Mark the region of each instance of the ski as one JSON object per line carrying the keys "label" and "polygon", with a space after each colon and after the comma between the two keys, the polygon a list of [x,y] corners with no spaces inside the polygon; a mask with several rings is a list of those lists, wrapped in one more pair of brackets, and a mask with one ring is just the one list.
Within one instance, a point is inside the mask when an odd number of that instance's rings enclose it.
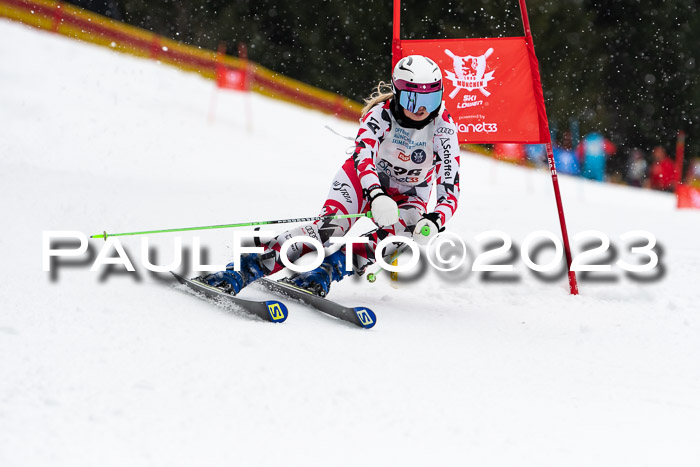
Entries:
{"label": "ski", "polygon": [[187,279],[171,271],[171,273],[178,281],[186,286],[191,290],[203,295],[208,298],[226,303],[231,303],[246,312],[257,316],[264,320],[277,323],[284,322],[288,316],[288,311],[286,306],[281,302],[273,300],[267,301],[256,301],[243,299],[233,296],[205,283],[194,280]]}
{"label": "ski", "polygon": [[285,281],[276,281],[263,278],[254,283],[259,284],[269,291],[281,296],[290,298],[310,306],[315,309],[331,316],[367,329],[372,328],[376,323],[376,316],[374,312],[368,308],[362,307],[357,307],[351,308],[319,296],[310,291]]}

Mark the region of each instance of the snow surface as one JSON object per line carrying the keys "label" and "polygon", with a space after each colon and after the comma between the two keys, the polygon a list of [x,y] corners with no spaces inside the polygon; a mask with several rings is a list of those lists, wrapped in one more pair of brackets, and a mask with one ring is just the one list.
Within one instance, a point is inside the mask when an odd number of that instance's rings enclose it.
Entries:
{"label": "snow surface", "polygon": [[[378,326],[366,332],[291,302],[285,324],[266,323],[202,301],[140,266],[141,238],[125,237],[122,242],[139,273],[90,269],[90,256],[46,274],[41,267],[42,231],[77,230],[88,234],[316,215],[350,143],[323,128],[327,124],[343,134],[354,135],[355,124],[256,95],[214,91],[213,83],[190,73],[0,20],[0,143],[3,270],[0,283],[0,462],[1,466],[382,465],[569,466],[697,466],[700,462],[700,274],[700,212],[675,210],[672,195],[560,177],[570,234],[593,229],[606,233],[624,258],[621,233],[642,229],[655,234],[662,248],[660,279],[634,282],[614,266],[611,280],[581,280],[579,297],[569,296],[564,277],[548,282],[535,277],[516,256],[516,281],[489,281],[465,268],[450,274],[410,274],[393,286],[385,275],[372,285],[360,278],[333,285],[332,298],[348,304],[370,306],[378,313]],[[462,205],[448,228],[477,249],[476,234],[495,229],[507,232],[518,246],[533,230],[559,231],[548,173],[499,163],[475,154],[462,154]],[[232,243],[231,229],[180,235],[186,247],[198,235],[212,262],[228,262]],[[171,259],[175,234],[148,237],[163,263]],[[216,99],[215,120],[208,120],[213,95]],[[252,125],[247,125],[246,98],[252,109]],[[258,298],[265,295],[252,287],[245,296]],[[104,244],[92,239],[93,255]]]}

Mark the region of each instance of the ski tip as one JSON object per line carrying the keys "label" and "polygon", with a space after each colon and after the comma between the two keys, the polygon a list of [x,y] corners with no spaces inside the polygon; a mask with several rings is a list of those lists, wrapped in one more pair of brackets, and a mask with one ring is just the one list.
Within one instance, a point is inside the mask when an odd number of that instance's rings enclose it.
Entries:
{"label": "ski tip", "polygon": [[179,282],[183,284],[186,284],[186,279],[178,274],[172,271],[168,271],[172,274],[171,275],[175,277],[178,281]]}
{"label": "ski tip", "polygon": [[376,316],[374,312],[368,308],[361,307],[357,307],[353,309],[359,321],[361,326],[366,329],[372,328],[376,323]]}
{"label": "ski tip", "polygon": [[276,301],[266,301],[265,304],[267,308],[271,322],[279,323],[283,322],[287,319],[288,315],[288,310],[286,306],[282,302]]}

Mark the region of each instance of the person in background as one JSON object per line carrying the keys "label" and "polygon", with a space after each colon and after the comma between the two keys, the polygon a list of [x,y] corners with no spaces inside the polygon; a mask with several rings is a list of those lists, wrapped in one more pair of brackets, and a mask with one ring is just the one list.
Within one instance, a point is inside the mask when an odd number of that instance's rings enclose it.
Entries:
{"label": "person in background", "polygon": [[566,131],[559,143],[553,146],[553,154],[557,170],[560,173],[574,175],[580,175],[580,168],[578,160],[573,150],[572,136],[570,131]]}
{"label": "person in background", "polygon": [[529,144],[525,145],[525,149],[527,158],[534,166],[539,167],[547,165],[547,161],[546,146],[543,144]]}
{"label": "person in background", "polygon": [[690,165],[687,174],[685,182],[686,184],[694,187],[700,189],[700,158],[696,157],[690,161]]}
{"label": "person in background", "polygon": [[625,181],[628,185],[636,187],[641,187],[644,185],[647,178],[648,163],[642,150],[638,148],[634,148],[630,152],[626,167]]}
{"label": "person in background", "polygon": [[652,154],[653,158],[653,162],[650,169],[649,176],[650,187],[653,189],[672,192],[675,186],[675,167],[673,162],[668,155],[665,149],[661,146],[656,146],[653,150]]}
{"label": "person in background", "polygon": [[598,181],[604,181],[605,175],[606,157],[613,156],[617,149],[615,145],[599,133],[595,132],[585,136],[577,148],[576,152],[583,165],[582,175],[587,178]]}

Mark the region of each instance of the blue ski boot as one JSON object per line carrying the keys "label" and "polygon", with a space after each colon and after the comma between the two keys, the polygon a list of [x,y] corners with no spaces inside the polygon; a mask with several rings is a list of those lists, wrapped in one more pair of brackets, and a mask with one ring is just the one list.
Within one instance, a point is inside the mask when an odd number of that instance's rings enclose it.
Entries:
{"label": "blue ski boot", "polygon": [[354,271],[346,271],[346,257],[345,250],[341,249],[325,258],[321,265],[316,269],[306,272],[297,274],[285,280],[297,286],[308,290],[324,298],[328,294],[330,287],[332,281],[340,281],[346,276],[352,275]]}
{"label": "blue ski boot", "polygon": [[234,271],[234,263],[229,263],[225,271],[221,271],[198,278],[199,280],[233,295],[238,294],[245,286],[254,281],[267,275],[269,272],[262,264],[258,254],[251,253],[241,255],[240,262],[240,271]]}

